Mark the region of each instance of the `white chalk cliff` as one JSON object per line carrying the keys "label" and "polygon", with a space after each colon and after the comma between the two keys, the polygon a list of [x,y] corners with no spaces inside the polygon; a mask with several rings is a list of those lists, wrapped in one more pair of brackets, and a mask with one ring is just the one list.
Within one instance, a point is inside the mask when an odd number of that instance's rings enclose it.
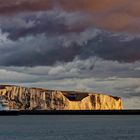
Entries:
{"label": "white chalk cliff", "polygon": [[120,97],[115,97],[103,94],[95,93],[86,93],[70,91],[63,91],[51,90],[36,88],[27,88],[18,86],[2,85],[0,87],[0,96],[4,98],[8,103],[9,110],[10,109],[27,110],[120,110],[123,108],[122,105],[122,101]]}

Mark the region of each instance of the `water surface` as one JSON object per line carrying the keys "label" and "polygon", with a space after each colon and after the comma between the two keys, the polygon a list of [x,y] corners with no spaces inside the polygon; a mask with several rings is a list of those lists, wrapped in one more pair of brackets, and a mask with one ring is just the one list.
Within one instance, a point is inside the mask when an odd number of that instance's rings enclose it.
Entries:
{"label": "water surface", "polygon": [[46,115],[42,116],[36,115],[38,116],[1,116],[0,119],[0,140],[113,140],[111,139],[120,140],[140,140],[140,117],[139,115],[135,116],[130,115],[126,116],[108,115],[100,115],[102,116],[94,115],[57,115]]}

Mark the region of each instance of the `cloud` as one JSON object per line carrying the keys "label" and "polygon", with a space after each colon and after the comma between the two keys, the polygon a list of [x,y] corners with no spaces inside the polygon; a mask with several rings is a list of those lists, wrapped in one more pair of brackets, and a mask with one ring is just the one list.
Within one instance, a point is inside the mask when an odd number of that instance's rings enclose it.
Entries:
{"label": "cloud", "polygon": [[[98,26],[96,27],[117,31],[125,31],[134,32],[138,33],[140,30],[139,26],[140,18],[139,20],[140,12],[140,2],[136,0],[130,1],[132,0],[123,1],[125,0],[115,0],[113,1],[107,0],[101,1],[103,0],[78,0],[71,2],[73,1],[57,0],[35,0],[29,1],[25,0],[19,1],[21,0],[12,0],[14,1],[9,0],[5,1],[5,2],[1,0],[0,13],[3,16],[8,16],[12,14],[14,15],[17,14],[25,12],[35,12],[46,11],[51,10],[57,7],[58,8],[68,12],[76,12],[87,13],[92,16],[85,20],[83,19],[81,23],[85,22],[86,26]],[[119,25],[118,23],[119,20]]]}
{"label": "cloud", "polygon": [[49,8],[51,4],[51,0],[40,0],[42,1],[36,0],[29,0],[31,1],[25,0],[7,0],[5,1],[1,0],[0,3],[1,7],[0,5],[0,13],[3,14],[9,14],[14,13],[14,14],[19,12],[28,11],[34,11],[38,10],[47,9]]}
{"label": "cloud", "polygon": [[[12,39],[13,40],[17,40],[22,37],[25,37],[31,35],[35,35],[42,34],[42,33],[46,35],[53,36],[67,34],[75,32],[75,33],[79,33],[82,31],[86,30],[86,27],[85,22],[79,25],[79,22],[81,22],[84,20],[88,19],[89,16],[86,14],[82,14],[79,12],[73,12],[69,13],[62,10],[56,9],[51,10],[42,12],[24,13],[18,14],[17,16],[11,17],[0,17],[0,23],[2,32],[7,32],[9,33],[8,38]],[[9,24],[9,20],[11,21]]]}
{"label": "cloud", "polygon": [[38,80],[38,76],[34,75],[30,76],[32,75],[21,73],[19,73],[15,71],[6,70],[4,69],[0,69],[0,83],[7,83],[5,82],[12,83],[17,82],[18,83],[33,82]]}
{"label": "cloud", "polygon": [[135,92],[139,93],[140,96],[140,87],[139,87],[135,89]]}
{"label": "cloud", "polygon": [[124,101],[124,107],[127,109],[139,109],[140,102],[140,98],[138,97],[133,97],[131,98],[125,98]]}
{"label": "cloud", "polygon": [[[80,60],[76,58],[71,62],[67,62],[63,63],[59,62],[52,66],[45,66],[27,67],[1,67],[1,68],[12,71],[16,71],[16,72],[28,74],[42,76],[46,76],[48,80],[65,79],[65,78],[69,79],[74,78],[89,78],[91,77],[104,79],[110,77],[114,77],[129,78],[133,77],[134,78],[140,78],[139,73],[139,71],[135,70],[136,68],[140,66],[140,64],[139,62],[131,63],[122,63],[111,61],[104,60],[97,58],[91,58],[84,60]],[[114,80],[112,79],[107,79],[110,80]]]}
{"label": "cloud", "polygon": [[[128,33],[126,37],[122,32],[122,35],[104,31],[98,29],[90,28],[78,33],[68,33],[63,35],[47,36],[44,34],[39,34],[35,36],[31,36],[23,37],[18,40],[10,40],[8,37],[8,33],[1,33],[1,37],[3,41],[0,44],[0,65],[3,66],[45,66],[54,65],[59,62],[70,62],[74,60],[76,58],[83,59],[81,60],[87,59],[91,57],[98,57],[107,60],[112,60],[125,63],[132,63],[140,60],[140,56],[139,54],[140,50],[139,46],[140,42],[139,35],[137,38],[137,36],[132,39],[133,38],[128,39],[129,34]],[[127,36],[127,41],[126,39]]]}
{"label": "cloud", "polygon": [[112,34],[111,36],[106,33],[99,36],[98,36],[92,40],[87,43],[87,48],[84,50],[88,52],[83,54],[87,56],[84,57],[91,55],[95,55],[94,54],[104,59],[111,60],[116,60],[120,62],[132,62],[140,60],[139,54],[140,50],[139,48],[140,40],[139,38],[135,38],[132,40],[125,41],[123,42],[120,40],[121,36],[115,36]]}
{"label": "cloud", "polygon": [[[128,5],[130,4],[131,0],[126,1],[128,2],[121,0],[116,0],[112,1],[108,0],[101,1],[103,0],[86,0],[88,1],[80,0],[71,1],[59,0],[53,0],[55,1],[49,0],[30,0],[32,1],[24,0],[12,0],[14,1],[9,0],[3,1],[1,0],[1,3],[0,10],[2,13],[19,12],[24,12],[22,11],[23,9],[26,11],[35,11],[46,10],[50,8],[56,7],[60,7],[64,9],[64,10],[83,11],[100,12],[108,11],[109,10],[113,10],[115,7],[115,10],[122,7],[127,4]],[[135,1],[136,2],[132,4],[130,9],[137,11],[133,8],[137,5],[138,7],[139,2]],[[125,9],[129,9],[129,6],[128,8]],[[6,8],[8,9],[3,9]]]}
{"label": "cloud", "polygon": [[[85,24],[85,22],[82,22],[83,20],[88,21],[89,17],[91,20],[91,16],[88,15],[79,11],[68,12],[67,10],[63,9],[56,8],[51,10],[36,12],[28,13],[21,13],[11,17],[1,17],[0,23],[1,31],[0,35],[1,41],[0,46],[1,56],[0,65],[15,66],[38,66],[53,65],[58,62],[69,62],[73,60],[77,57],[81,59],[87,59],[90,57],[99,57],[106,60],[112,60],[120,62],[127,62],[131,63],[140,60],[139,51],[140,53],[139,43],[140,45],[140,35],[133,34],[122,32],[114,32],[102,30]],[[21,3],[26,1],[21,1]]]}
{"label": "cloud", "polygon": [[[40,77],[41,78],[40,80],[46,79],[47,80],[54,80],[73,79],[89,79],[94,78],[99,80],[96,80],[100,83],[107,81],[112,83],[116,81],[116,79],[119,81],[121,81],[121,79],[130,79],[127,84],[130,84],[127,86],[131,87],[131,83],[133,85],[131,82],[131,78],[134,79],[140,78],[139,75],[139,71],[134,71],[134,69],[140,65],[138,62],[132,64],[126,63],[127,64],[123,64],[116,62],[115,63],[112,61],[107,61],[96,58],[89,58],[91,59],[83,60],[76,59],[71,62],[65,63],[59,63],[55,65],[51,66],[47,66],[27,67],[1,67],[1,68],[11,72],[13,71],[14,72],[21,73],[29,75],[35,75]],[[122,85],[118,86],[121,90],[121,86]],[[117,85],[115,82],[114,86]],[[133,84],[137,86],[139,86],[135,84],[135,83]],[[124,88],[124,83],[123,86]]]}

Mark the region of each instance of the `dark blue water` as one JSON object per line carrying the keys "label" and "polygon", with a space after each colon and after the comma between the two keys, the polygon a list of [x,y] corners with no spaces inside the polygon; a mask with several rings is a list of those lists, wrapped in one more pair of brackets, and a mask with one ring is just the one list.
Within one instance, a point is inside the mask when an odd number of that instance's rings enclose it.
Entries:
{"label": "dark blue water", "polygon": [[47,116],[21,116],[13,117],[9,116],[5,117],[0,117],[0,140],[140,140],[140,116],[91,116],[82,115],[72,116],[49,116],[45,115]]}

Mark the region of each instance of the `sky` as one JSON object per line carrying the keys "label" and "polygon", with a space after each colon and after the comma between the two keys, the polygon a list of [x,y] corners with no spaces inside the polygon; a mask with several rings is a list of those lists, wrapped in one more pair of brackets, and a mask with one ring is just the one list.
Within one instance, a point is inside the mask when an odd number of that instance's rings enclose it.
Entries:
{"label": "sky", "polygon": [[51,89],[85,91],[92,91],[122,97],[124,106],[127,109],[140,109],[140,25],[140,1],[136,0],[73,0],[75,1],[67,0],[0,0],[0,84],[8,84],[25,86],[30,87],[39,87]]}

